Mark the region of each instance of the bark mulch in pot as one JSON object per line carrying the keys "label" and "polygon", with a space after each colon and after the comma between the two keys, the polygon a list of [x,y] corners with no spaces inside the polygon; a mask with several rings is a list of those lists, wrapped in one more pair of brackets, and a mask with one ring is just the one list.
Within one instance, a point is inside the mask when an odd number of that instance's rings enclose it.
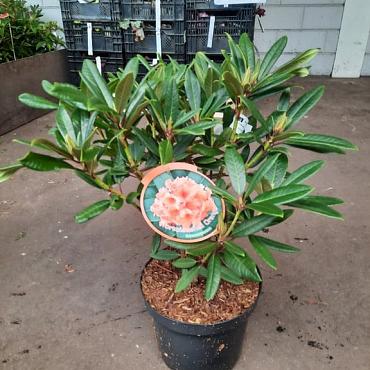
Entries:
{"label": "bark mulch in pot", "polygon": [[248,281],[241,285],[234,285],[224,281],[221,281],[219,289],[215,297],[212,301],[207,302],[204,297],[205,279],[201,277],[187,289],[179,293],[174,293],[175,287],[180,275],[180,271],[172,267],[171,263],[167,261],[151,260],[147,265],[143,272],[141,284],[143,293],[145,298],[154,309],[162,315],[173,319],[190,323],[203,324],[212,324],[223,321],[232,319],[238,316],[251,306],[257,298],[259,290],[259,283]]}

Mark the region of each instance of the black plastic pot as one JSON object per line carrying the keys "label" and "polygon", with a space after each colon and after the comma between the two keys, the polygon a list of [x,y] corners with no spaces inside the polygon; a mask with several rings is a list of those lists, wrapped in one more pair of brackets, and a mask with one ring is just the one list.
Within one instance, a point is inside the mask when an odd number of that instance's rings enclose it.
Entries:
{"label": "black plastic pot", "polygon": [[145,303],[149,313],[153,319],[155,331],[161,354],[164,361],[169,368],[173,370],[228,370],[232,369],[238,360],[241,352],[243,340],[247,325],[248,318],[253,311],[256,305],[261,292],[262,285],[261,282],[258,296],[254,304],[239,316],[233,319],[212,324],[191,324],[171,319],[160,314],[151,307],[144,297]]}

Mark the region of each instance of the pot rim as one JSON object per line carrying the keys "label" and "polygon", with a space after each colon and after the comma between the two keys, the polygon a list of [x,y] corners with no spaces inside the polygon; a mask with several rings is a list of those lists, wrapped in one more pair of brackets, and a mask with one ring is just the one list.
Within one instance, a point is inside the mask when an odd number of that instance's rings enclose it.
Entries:
{"label": "pot rim", "polygon": [[[140,290],[142,295],[144,299],[145,305],[150,312],[154,313],[163,319],[169,321],[173,325],[179,325],[184,326],[188,328],[199,328],[201,327],[206,329],[209,328],[215,329],[219,328],[220,329],[228,325],[232,325],[236,322],[241,319],[247,318],[254,310],[256,306],[261,295],[262,289],[262,280],[259,284],[259,289],[257,297],[253,304],[240,314],[239,315],[227,320],[219,321],[212,323],[201,324],[195,323],[191,323],[184,321],[173,319],[160,313],[150,305],[145,296],[142,289],[142,280],[144,271],[147,266],[154,258],[150,258],[146,263],[143,268],[140,277]],[[257,269],[260,275],[261,274],[260,270],[257,265]]]}

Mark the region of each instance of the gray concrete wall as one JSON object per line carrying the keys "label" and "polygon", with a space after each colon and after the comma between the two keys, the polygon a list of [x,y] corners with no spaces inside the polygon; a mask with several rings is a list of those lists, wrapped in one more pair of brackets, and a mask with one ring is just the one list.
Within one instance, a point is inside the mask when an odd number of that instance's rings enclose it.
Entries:
{"label": "gray concrete wall", "polygon": [[370,34],[369,32],[369,37],[368,39],[366,51],[364,59],[362,68],[361,75],[366,76],[370,76]]}
{"label": "gray concrete wall", "polygon": [[62,27],[63,27],[60,7],[59,0],[27,0],[27,3],[31,5],[37,4],[41,6],[43,8],[44,20],[53,21],[57,21],[61,28]]}
{"label": "gray concrete wall", "polygon": [[271,45],[275,42],[277,38],[285,34],[288,36],[288,44],[284,54],[281,59],[281,64],[298,53],[309,48],[320,48],[321,51],[312,64],[312,73],[316,75],[330,75],[333,67],[341,23],[344,5],[345,0],[268,0],[266,6],[266,16],[261,19],[265,32],[262,33],[258,23],[256,21],[255,43],[261,54],[265,53]]}

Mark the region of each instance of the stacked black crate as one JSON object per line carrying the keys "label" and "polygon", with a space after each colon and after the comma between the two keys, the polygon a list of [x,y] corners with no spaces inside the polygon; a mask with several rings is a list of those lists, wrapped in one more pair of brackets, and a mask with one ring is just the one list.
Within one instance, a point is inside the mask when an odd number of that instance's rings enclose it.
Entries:
{"label": "stacked black crate", "polygon": [[74,81],[78,82],[79,78],[78,73],[81,69],[84,58],[95,61],[99,57],[102,73],[114,72],[124,64],[124,53],[122,35],[122,31],[119,25],[121,17],[121,11],[120,0],[100,0],[96,2],[76,0],[60,0],[66,44],[68,51],[68,59],[71,72],[73,73]]}
{"label": "stacked black crate", "polygon": [[124,27],[123,35],[126,61],[140,53],[150,63],[157,58],[160,51],[164,60],[170,57],[180,62],[184,62],[185,54],[185,29],[184,25],[185,21],[185,5],[184,0],[160,0],[159,14],[160,18],[160,47],[157,42],[156,15],[156,0],[124,0],[121,2]]}
{"label": "stacked black crate", "polygon": [[215,3],[214,0],[186,0],[186,27],[187,41],[186,48],[187,62],[191,61],[197,51],[201,51],[207,54],[211,59],[218,60],[221,58],[221,50],[228,50],[228,44],[226,34],[227,32],[233,39],[238,40],[241,34],[247,32],[252,41],[254,34],[254,27],[256,7],[255,4],[235,4],[226,6]]}

